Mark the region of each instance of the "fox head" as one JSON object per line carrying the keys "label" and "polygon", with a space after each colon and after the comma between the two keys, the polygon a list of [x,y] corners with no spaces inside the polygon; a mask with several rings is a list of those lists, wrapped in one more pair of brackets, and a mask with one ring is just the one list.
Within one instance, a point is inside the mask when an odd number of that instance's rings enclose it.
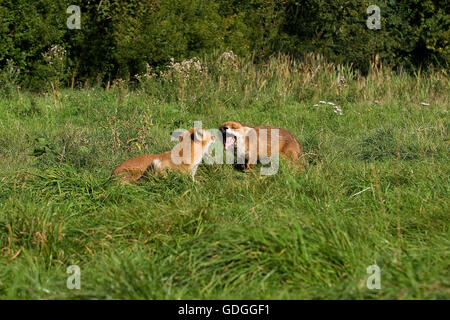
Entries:
{"label": "fox head", "polygon": [[192,128],[188,130],[174,132],[173,131],[172,136],[178,136],[179,143],[172,151],[172,159],[175,163],[179,163],[181,161],[186,164],[193,164],[197,163],[202,160],[203,155],[207,154],[209,150],[210,145],[215,142],[215,137],[207,130],[199,128]]}
{"label": "fox head", "polygon": [[179,142],[188,142],[184,139],[186,139],[191,142],[201,144],[203,148],[204,147],[208,146],[215,141],[215,137],[207,130],[199,128],[192,128],[190,129],[185,131],[181,133],[178,137]]}
{"label": "fox head", "polygon": [[224,145],[224,148],[227,150],[231,148],[232,146],[236,146],[238,138],[244,138],[252,128],[252,127],[244,125],[240,123],[231,121],[230,121],[223,123],[219,128],[219,129],[222,134],[223,141]]}

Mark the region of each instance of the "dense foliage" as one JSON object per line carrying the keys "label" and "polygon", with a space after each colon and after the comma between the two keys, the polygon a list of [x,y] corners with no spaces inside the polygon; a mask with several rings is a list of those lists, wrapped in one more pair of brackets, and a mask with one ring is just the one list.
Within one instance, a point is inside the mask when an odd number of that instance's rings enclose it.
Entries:
{"label": "dense foliage", "polygon": [[[87,81],[106,82],[118,78],[130,79],[135,75],[146,70],[147,64],[157,70],[164,68],[172,57],[177,61],[210,52],[216,49],[230,49],[242,56],[253,54],[256,60],[280,51],[302,58],[306,52],[320,52],[335,63],[351,63],[365,73],[377,54],[384,61],[395,67],[403,67],[412,70],[420,66],[448,67],[450,52],[448,41],[450,37],[450,3],[444,0],[406,1],[337,0],[333,1],[317,0],[131,0],[0,0],[0,85],[5,86],[15,80],[24,87],[36,89],[61,84],[68,86],[83,84]],[[81,30],[67,29],[66,22],[70,15],[65,11],[69,5],[78,5],[81,9]],[[369,15],[366,10],[373,3],[381,8],[381,30],[367,29],[366,22]],[[52,59],[58,60],[59,64],[52,63]]]}
{"label": "dense foliage", "polygon": [[[62,88],[58,94],[35,94],[21,89],[0,100],[0,299],[449,299],[450,223],[449,95],[450,79],[442,71],[431,70],[413,75],[385,67],[366,76],[355,74],[353,68],[328,62],[318,54],[308,54],[302,62],[282,53],[259,63],[226,52],[180,63],[171,62],[161,76],[142,74],[140,86],[127,91],[126,81],[115,81],[108,90],[94,86],[73,90]],[[282,160],[276,175],[260,176],[261,164],[246,173],[225,164],[200,164],[194,183],[190,176],[170,171],[166,177],[149,175],[136,184],[122,185],[109,177],[115,166],[132,157],[171,150],[176,142],[171,141],[170,132],[180,128],[189,128],[200,119],[204,129],[213,129],[229,119],[251,124],[269,124],[289,129],[302,142],[309,165],[303,173]],[[367,288],[368,268],[376,264],[381,270],[381,290]],[[74,265],[81,269],[81,289],[67,288],[68,268]],[[218,135],[213,155],[224,151]]]}

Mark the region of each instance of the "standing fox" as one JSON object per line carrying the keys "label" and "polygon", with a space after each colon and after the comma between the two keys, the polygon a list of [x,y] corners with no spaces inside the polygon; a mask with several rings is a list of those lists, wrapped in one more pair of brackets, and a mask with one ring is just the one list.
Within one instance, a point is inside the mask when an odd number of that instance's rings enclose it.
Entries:
{"label": "standing fox", "polygon": [[123,183],[139,180],[150,167],[157,172],[164,173],[166,169],[187,173],[191,173],[193,180],[198,166],[202,160],[203,156],[207,153],[210,146],[215,140],[214,136],[209,131],[202,129],[193,128],[184,132],[178,137],[179,143],[170,151],[160,154],[144,155],[127,160],[114,169],[112,175],[121,179]]}
{"label": "standing fox", "polygon": [[245,159],[245,169],[253,168],[258,160],[260,161],[265,157],[270,157],[279,154],[292,161],[297,164],[302,172],[307,164],[304,156],[302,146],[292,133],[285,129],[268,126],[254,126],[246,125],[236,122],[230,121],[222,124],[219,129],[222,133],[224,146],[226,150],[236,146],[238,159]]}

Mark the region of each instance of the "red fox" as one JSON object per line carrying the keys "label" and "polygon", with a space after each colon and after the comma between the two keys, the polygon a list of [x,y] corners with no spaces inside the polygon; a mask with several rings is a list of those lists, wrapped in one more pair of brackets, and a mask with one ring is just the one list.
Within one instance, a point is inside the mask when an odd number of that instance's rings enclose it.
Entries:
{"label": "red fox", "polygon": [[215,140],[214,136],[209,131],[202,129],[196,129],[192,128],[184,132],[178,137],[179,143],[170,151],[160,154],[144,155],[127,160],[114,169],[112,175],[121,179],[122,183],[139,180],[150,167],[156,172],[160,172],[164,174],[166,169],[187,173],[191,173],[193,180],[196,173],[197,168],[203,157],[208,151],[209,147]]}
{"label": "red fox", "polygon": [[[237,122],[230,121],[222,124],[219,129],[223,137],[224,148],[227,150],[235,146],[237,150],[237,159],[245,159],[245,169],[253,168],[258,160],[261,161],[263,157],[269,157],[273,155],[279,154],[292,161],[298,165],[302,172],[307,165],[303,152],[302,146],[292,133],[285,129],[268,126],[254,126],[242,124]],[[273,150],[274,147],[278,150]]]}

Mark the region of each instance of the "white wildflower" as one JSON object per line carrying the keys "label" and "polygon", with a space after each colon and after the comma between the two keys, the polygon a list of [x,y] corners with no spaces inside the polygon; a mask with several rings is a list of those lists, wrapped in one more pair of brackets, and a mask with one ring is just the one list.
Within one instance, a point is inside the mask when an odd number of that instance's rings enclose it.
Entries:
{"label": "white wildflower", "polygon": [[238,56],[233,53],[233,51],[227,51],[222,53],[218,60],[218,64],[222,67],[226,68],[231,69],[237,70],[239,67],[238,60]]}
{"label": "white wildflower", "polygon": [[167,67],[167,71],[161,75],[164,77],[168,77],[170,75],[176,75],[180,76],[185,79],[187,79],[195,73],[201,74],[205,74],[208,72],[207,67],[202,65],[200,60],[196,56],[188,60],[184,60],[179,63],[175,63],[173,58],[170,58],[170,62]]}
{"label": "white wildflower", "polygon": [[[338,115],[343,115],[343,111],[341,107],[333,103],[334,102],[319,101],[320,104],[326,104],[332,106],[333,110],[334,113]],[[315,104],[312,106],[317,107],[319,106],[319,104]]]}

